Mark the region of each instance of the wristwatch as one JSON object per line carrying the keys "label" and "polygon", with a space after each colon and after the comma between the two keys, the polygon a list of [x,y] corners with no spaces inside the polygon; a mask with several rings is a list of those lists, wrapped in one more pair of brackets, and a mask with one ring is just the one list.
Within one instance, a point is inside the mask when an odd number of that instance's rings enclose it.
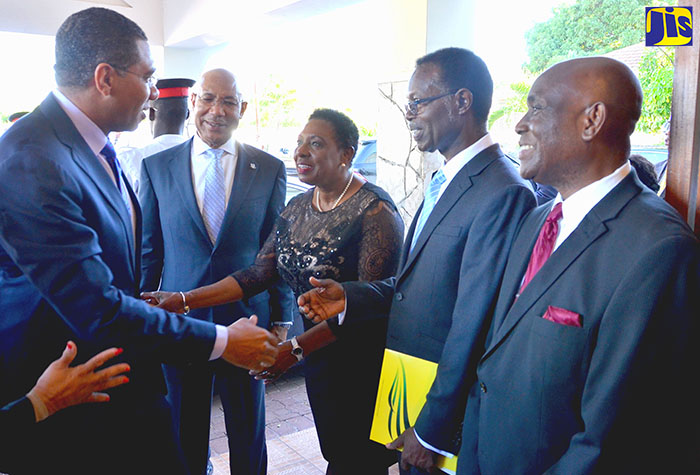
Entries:
{"label": "wristwatch", "polygon": [[290,341],[292,345],[292,349],[291,351],[292,355],[294,355],[298,361],[300,361],[304,358],[303,349],[298,343],[297,338],[293,337]]}

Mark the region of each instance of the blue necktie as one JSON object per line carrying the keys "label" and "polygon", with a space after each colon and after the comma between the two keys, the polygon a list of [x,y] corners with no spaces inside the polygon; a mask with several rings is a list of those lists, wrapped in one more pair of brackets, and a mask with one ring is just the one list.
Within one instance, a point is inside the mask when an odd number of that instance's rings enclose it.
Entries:
{"label": "blue necktie", "polygon": [[117,187],[121,192],[121,168],[119,164],[118,160],[116,156],[115,150],[112,144],[108,139],[105,145],[100,153],[107,161],[114,175],[116,182]]}
{"label": "blue necktie", "polygon": [[210,160],[205,173],[205,182],[203,202],[203,217],[208,234],[212,244],[215,244],[222,224],[226,208],[225,197],[224,172],[221,160],[224,150],[220,149],[209,149],[204,153]]}
{"label": "blue necktie", "polygon": [[410,250],[412,251],[423,228],[437,201],[437,198],[442,185],[446,180],[446,178],[441,168],[433,177],[426,193],[422,210],[420,215],[414,232]]}

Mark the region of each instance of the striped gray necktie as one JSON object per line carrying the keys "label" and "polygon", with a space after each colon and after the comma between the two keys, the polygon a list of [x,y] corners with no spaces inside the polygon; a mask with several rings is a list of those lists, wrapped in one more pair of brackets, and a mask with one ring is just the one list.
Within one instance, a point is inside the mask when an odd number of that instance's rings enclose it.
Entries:
{"label": "striped gray necktie", "polygon": [[442,184],[447,180],[441,168],[433,177],[428,188],[424,201],[424,204],[417,224],[413,236],[410,250],[412,251],[423,228],[437,201],[437,198]]}
{"label": "striped gray necktie", "polygon": [[210,160],[205,173],[205,181],[203,203],[203,217],[208,234],[212,244],[215,244],[222,224],[226,208],[225,197],[224,173],[221,158],[224,152],[222,149],[209,149],[204,153]]}

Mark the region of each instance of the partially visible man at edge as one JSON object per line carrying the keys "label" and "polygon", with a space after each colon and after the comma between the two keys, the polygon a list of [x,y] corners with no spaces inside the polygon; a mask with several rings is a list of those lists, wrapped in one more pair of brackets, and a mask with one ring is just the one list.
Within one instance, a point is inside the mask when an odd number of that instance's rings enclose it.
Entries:
{"label": "partially visible man at edge", "polygon": [[77,406],[36,425],[16,473],[155,473],[186,474],[182,453],[173,431],[169,406],[165,401],[161,361],[204,361],[221,357],[235,365],[260,370],[275,359],[277,338],[244,318],[227,328],[154,309],[138,298],[140,274],[141,212],[135,196],[119,166],[107,135],[111,131],[134,130],[157,93],[152,77],[154,70],[146,35],[128,18],[108,9],[92,8],[70,15],[56,34],[56,78],[58,86],[41,104],[0,139],[0,313],[4,316],[0,329],[0,381],[0,405],[16,399],[32,387],[35,378],[69,338],[77,343],[87,356],[110,346],[124,347],[124,356],[131,364],[131,384],[112,390],[110,404]]}
{"label": "partially visible man at edge", "polygon": [[467,401],[458,474],[698,473],[698,412],[697,406],[698,340],[698,310],[700,306],[700,251],[697,239],[677,212],[643,185],[629,163],[630,137],[641,112],[642,94],[638,80],[626,65],[608,58],[583,58],[555,64],[535,81],[528,96],[528,111],[515,128],[520,137],[521,176],[557,188],[559,196],[529,213],[523,221],[511,249],[495,311],[490,336]]}

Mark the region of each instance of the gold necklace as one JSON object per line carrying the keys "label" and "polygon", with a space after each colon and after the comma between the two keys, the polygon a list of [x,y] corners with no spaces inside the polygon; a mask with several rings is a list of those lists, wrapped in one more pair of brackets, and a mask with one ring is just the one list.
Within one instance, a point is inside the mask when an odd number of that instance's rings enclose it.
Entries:
{"label": "gold necklace", "polygon": [[[350,172],[350,177],[344,189],[329,211],[333,210],[339,203],[345,195],[353,179],[353,172]],[[320,202],[320,191],[321,190],[317,189],[316,194],[316,203],[318,211],[325,212],[321,207]]]}

